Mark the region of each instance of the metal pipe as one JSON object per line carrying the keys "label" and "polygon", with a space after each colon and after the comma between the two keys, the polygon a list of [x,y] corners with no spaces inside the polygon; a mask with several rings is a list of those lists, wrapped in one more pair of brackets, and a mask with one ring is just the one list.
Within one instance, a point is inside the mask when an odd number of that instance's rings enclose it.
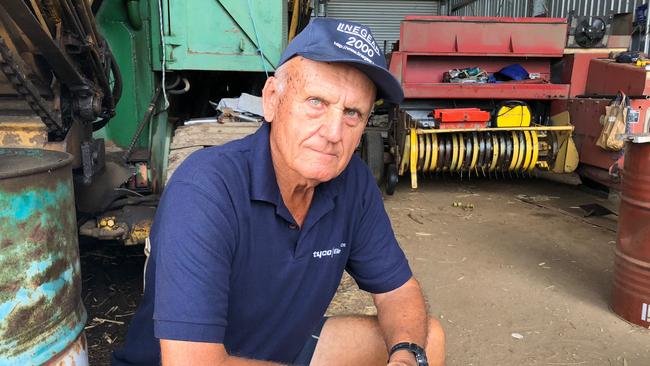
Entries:
{"label": "metal pipe", "polygon": [[466,6],[476,2],[478,0],[464,0],[460,1],[451,7],[451,11],[454,12]]}
{"label": "metal pipe", "polygon": [[156,90],[150,103],[142,119],[138,125],[137,129],[129,145],[122,158],[124,162],[127,162],[130,158],[134,148],[141,134],[145,127],[149,122],[152,117],[160,95],[164,87],[159,86]]}
{"label": "metal pipe", "polygon": [[136,30],[141,30],[143,23],[140,10],[140,6],[139,0],[127,0],[126,4],[127,6],[127,14],[130,25]]}
{"label": "metal pipe", "polygon": [[509,127],[508,129],[500,128],[490,128],[468,129],[446,129],[442,130],[438,129],[416,129],[416,134],[434,134],[447,133],[470,132],[497,132],[520,131],[573,131],[575,126],[545,126],[543,127]]}
{"label": "metal pipe", "polygon": [[190,89],[190,83],[187,78],[183,77],[182,80],[184,84],[184,87],[181,89],[174,89],[168,88],[167,90],[168,94],[173,95],[178,95],[187,93]]}
{"label": "metal pipe", "polygon": [[[650,38],[650,21],[648,21],[648,14],[650,14],[650,10],[649,12],[647,7],[646,9],[646,14],[645,29],[644,52],[646,55],[648,54]],[[650,9],[650,4],[649,7]]]}

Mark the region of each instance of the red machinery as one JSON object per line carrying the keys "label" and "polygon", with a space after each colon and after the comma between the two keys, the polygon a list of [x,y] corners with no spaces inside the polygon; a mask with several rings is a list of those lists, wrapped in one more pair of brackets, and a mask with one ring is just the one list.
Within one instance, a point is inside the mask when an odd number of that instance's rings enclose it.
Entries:
{"label": "red machinery", "polygon": [[580,155],[580,164],[578,171],[580,175],[619,190],[620,178],[619,173],[623,166],[623,151],[607,151],[595,144],[602,129],[601,120],[606,108],[618,92],[624,92],[630,99],[630,109],[628,113],[627,132],[631,134],[641,134],[650,132],[650,113],[646,113],[650,107],[650,102],[647,98],[650,93],[650,83],[646,77],[647,73],[644,67],[639,67],[632,64],[621,64],[607,58],[606,54],[593,53],[589,54],[571,55],[570,61],[580,59],[578,63],[565,62],[563,76],[566,80],[571,80],[570,99],[554,101],[552,105],[552,113],[568,111],[572,123],[575,127],[574,139]]}
{"label": "red machinery", "polygon": [[[569,85],[550,83],[551,61],[562,57],[567,29],[566,20],[561,18],[519,18],[407,16],[401,26],[399,49],[391,54],[390,70],[402,83],[406,98],[414,98],[527,99],[552,99],[568,97]],[[464,85],[442,82],[443,73],[451,69],[476,66],[490,73],[496,72],[512,63],[519,63],[530,73],[538,73],[542,77],[529,83],[480,84]]]}
{"label": "red machinery", "polygon": [[[570,91],[570,84],[552,82],[552,65],[562,59],[566,40],[567,24],[565,19],[547,18],[428,17],[423,16],[411,16],[402,21],[399,48],[391,54],[390,69],[404,87],[406,100],[396,111],[397,122],[393,130],[395,144],[391,152],[396,156],[400,175],[410,170],[413,188],[417,187],[417,173],[451,173],[471,175],[515,175],[528,173],[537,168],[563,172],[572,171],[577,165],[577,157],[570,135],[573,128],[564,121],[550,119],[550,100],[567,99]],[[444,74],[450,70],[475,67],[491,74],[513,64],[520,64],[533,77],[518,81],[457,83],[444,82]],[[452,129],[436,128],[436,123],[430,123],[429,113],[433,110],[446,108],[478,108],[493,115],[491,127],[464,124]],[[513,99],[520,110],[521,124],[495,123],[507,112],[517,107],[509,107]]]}

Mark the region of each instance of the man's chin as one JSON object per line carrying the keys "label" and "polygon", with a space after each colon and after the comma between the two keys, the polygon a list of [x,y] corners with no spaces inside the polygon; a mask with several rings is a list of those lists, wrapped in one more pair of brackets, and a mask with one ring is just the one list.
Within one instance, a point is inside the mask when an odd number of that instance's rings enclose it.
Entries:
{"label": "man's chin", "polygon": [[315,181],[319,183],[323,183],[331,180],[335,178],[338,174],[337,169],[327,168],[323,168],[319,169],[318,167],[311,167],[301,175],[305,176],[304,177],[312,181]]}

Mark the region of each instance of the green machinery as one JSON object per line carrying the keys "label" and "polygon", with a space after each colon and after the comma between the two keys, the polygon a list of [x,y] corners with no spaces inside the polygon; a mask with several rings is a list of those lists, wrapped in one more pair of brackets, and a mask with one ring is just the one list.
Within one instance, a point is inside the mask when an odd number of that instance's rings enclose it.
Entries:
{"label": "green machinery", "polygon": [[[207,112],[209,98],[235,94],[239,91],[249,91],[250,87],[261,88],[265,76],[263,71],[273,71],[286,44],[287,34],[287,10],[286,1],[199,0],[185,1],[128,0],[123,2],[105,1],[98,8],[96,18],[98,26],[109,43],[123,74],[123,96],[112,122],[97,134],[127,150],[136,135],[135,147],[151,150],[150,176],[155,192],[165,179],[167,155],[175,121],[181,119],[202,116]],[[169,105],[166,109],[164,97],[157,97],[155,111],[143,130],[137,135],[138,123],[143,120],[158,86],[162,83],[161,72],[164,65],[166,80],[174,82],[179,77],[185,77],[190,85],[190,96],[173,97],[178,94],[168,94]],[[158,15],[162,10],[162,20]]]}
{"label": "green machinery", "polygon": [[129,244],[145,242],[157,201],[166,180],[170,146],[176,128],[188,119],[215,116],[209,102],[246,93],[260,95],[267,74],[274,70],[290,35],[296,34],[309,20],[311,1],[263,0],[7,0],[0,4],[0,103],[0,147],[28,147],[67,151],[72,154],[76,201],[81,233],[101,239],[117,239]]}

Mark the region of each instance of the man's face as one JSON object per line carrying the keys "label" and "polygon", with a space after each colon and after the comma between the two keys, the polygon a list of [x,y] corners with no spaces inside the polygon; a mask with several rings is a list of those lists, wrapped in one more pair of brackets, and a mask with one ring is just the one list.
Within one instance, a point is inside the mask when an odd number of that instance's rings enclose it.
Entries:
{"label": "man's face", "polygon": [[296,57],[286,63],[278,78],[270,78],[265,86],[263,95],[265,117],[271,124],[270,144],[276,173],[299,183],[317,184],[333,179],[345,169],[360,139],[371,111],[375,96],[375,87],[368,77],[354,67],[344,64],[317,62],[300,57]]}

